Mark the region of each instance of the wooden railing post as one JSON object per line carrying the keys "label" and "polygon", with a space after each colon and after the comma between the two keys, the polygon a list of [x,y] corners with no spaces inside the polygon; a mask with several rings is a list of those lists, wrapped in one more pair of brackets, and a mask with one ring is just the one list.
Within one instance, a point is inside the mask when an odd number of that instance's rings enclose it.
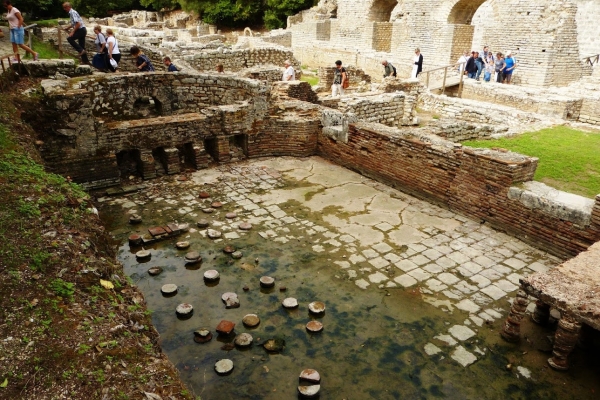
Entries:
{"label": "wooden railing post", "polygon": [[60,26],[57,28],[58,32],[58,45],[59,59],[61,59],[63,58],[62,39],[62,30]]}
{"label": "wooden railing post", "polygon": [[430,73],[428,70],[426,73],[426,87],[429,88],[429,81]]}
{"label": "wooden railing post", "polygon": [[458,97],[462,98],[463,81],[464,77],[464,69],[463,71],[460,67],[459,69],[460,73],[460,77],[458,93]]}
{"label": "wooden railing post", "polygon": [[443,95],[445,91],[445,87],[446,83],[447,73],[448,67],[445,67],[444,70],[444,75],[442,85],[442,95]]}

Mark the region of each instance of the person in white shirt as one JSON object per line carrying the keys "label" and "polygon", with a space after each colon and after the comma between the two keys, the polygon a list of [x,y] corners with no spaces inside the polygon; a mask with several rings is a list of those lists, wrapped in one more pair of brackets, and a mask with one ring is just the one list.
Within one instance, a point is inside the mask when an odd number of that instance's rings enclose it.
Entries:
{"label": "person in white shirt", "polygon": [[466,63],[468,60],[470,56],[470,53],[467,49],[462,56],[458,59],[457,64],[459,64],[458,70],[459,74],[463,74],[463,73],[465,69]]}
{"label": "person in white shirt", "polygon": [[291,64],[290,60],[287,60],[284,62],[285,70],[283,73],[282,80],[285,81],[294,81],[295,79],[295,71]]}
{"label": "person in white shirt", "polygon": [[10,0],[4,0],[4,6],[7,10],[6,20],[7,19],[9,23],[10,35],[14,55],[13,61],[19,62],[20,58],[18,50],[19,47],[29,53],[33,56],[34,61],[38,61],[38,53],[34,51],[24,44],[24,23],[23,18],[19,10],[13,6]]}

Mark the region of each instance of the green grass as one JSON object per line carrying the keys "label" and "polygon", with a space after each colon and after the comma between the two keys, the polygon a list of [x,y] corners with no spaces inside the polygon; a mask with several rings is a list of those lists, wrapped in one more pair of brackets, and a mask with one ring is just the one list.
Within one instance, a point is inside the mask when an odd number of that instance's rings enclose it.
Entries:
{"label": "green grass", "polygon": [[560,190],[577,194],[591,198],[600,193],[600,133],[593,133],[580,131],[566,127],[560,126],[534,132],[526,133],[518,136],[493,140],[473,141],[467,141],[462,144],[472,147],[495,148],[504,148],[522,154],[539,158],[538,167],[535,174],[534,179]]}
{"label": "green grass", "polygon": [[40,27],[44,27],[49,28],[56,27],[60,24],[58,24],[58,19],[48,19],[48,20],[28,21],[27,24],[36,24]]}
{"label": "green grass", "polygon": [[[59,59],[59,52],[55,49],[53,45],[47,42],[39,41],[36,37],[32,37],[32,44],[33,50],[39,54],[39,59]],[[63,53],[63,58],[68,59],[73,59],[77,61],[79,60],[70,56],[66,53]],[[28,53],[25,58],[32,57]]]}
{"label": "green grass", "polygon": [[300,80],[303,81],[308,82],[311,86],[315,86],[316,85],[319,83],[319,79],[318,77],[303,75]]}

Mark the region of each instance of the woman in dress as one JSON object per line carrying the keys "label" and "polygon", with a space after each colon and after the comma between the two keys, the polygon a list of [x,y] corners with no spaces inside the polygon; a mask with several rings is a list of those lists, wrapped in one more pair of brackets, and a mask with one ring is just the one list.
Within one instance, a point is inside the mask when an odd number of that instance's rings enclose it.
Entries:
{"label": "woman in dress", "polygon": [[[109,58],[108,67],[112,72],[116,72],[118,68],[118,63],[120,62],[121,56],[117,40],[115,38],[113,30],[109,28],[106,32],[107,34],[108,60]],[[114,64],[112,61],[109,60],[114,60]]]}
{"label": "woman in dress", "polygon": [[423,72],[422,71],[423,56],[421,55],[420,50],[419,48],[416,48],[415,52],[413,70],[412,68],[411,78],[417,78],[419,73]]}

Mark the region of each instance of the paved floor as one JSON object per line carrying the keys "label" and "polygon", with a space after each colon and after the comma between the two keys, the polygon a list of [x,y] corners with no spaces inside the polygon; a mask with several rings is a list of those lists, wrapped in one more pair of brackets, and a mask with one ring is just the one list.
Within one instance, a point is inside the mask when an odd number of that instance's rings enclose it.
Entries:
{"label": "paved floor", "polygon": [[[282,157],[252,161],[194,173],[193,181],[199,188],[206,183],[218,186],[243,218],[254,225],[264,239],[284,244],[291,240],[310,237],[313,252],[330,254],[331,268],[337,268],[339,277],[352,280],[358,288],[365,290],[388,288],[418,288],[426,301],[448,312],[465,312],[463,325],[455,325],[433,337],[424,350],[431,355],[442,353],[448,355],[464,366],[476,361],[478,355],[467,351],[460,343],[476,335],[477,328],[486,322],[503,318],[518,287],[519,278],[534,271],[544,271],[559,264],[559,260],[516,239],[472,220],[402,193],[317,157],[299,159]],[[179,213],[201,217],[199,209],[209,206],[211,199],[201,200],[194,196],[163,196],[157,194],[152,201],[164,201],[166,207],[180,205],[183,199],[187,205],[179,209]],[[225,239],[236,239],[241,233],[237,228],[239,221],[216,223],[213,228],[222,230]],[[299,204],[321,218],[321,223],[299,218]],[[124,207],[134,208],[142,204],[123,203]],[[486,354],[485,344],[474,353]]]}

